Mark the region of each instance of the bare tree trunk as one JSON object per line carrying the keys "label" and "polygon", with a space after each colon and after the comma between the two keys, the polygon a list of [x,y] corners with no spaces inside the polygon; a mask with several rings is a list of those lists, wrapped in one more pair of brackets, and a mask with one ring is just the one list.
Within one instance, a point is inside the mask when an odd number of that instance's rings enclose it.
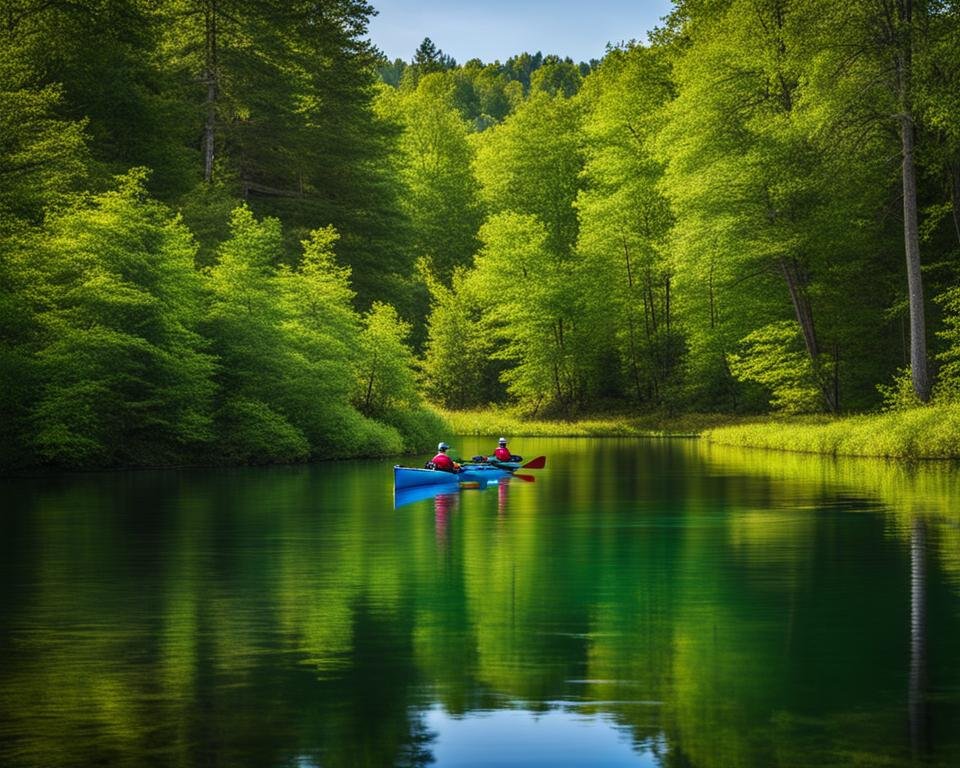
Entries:
{"label": "bare tree trunk", "polygon": [[899,129],[902,148],[902,170],[904,233],[910,315],[910,358],[913,387],[918,398],[924,403],[930,398],[930,386],[928,377],[923,294],[918,226],[917,197],[914,152],[914,126],[911,103],[912,33],[912,0],[903,0],[900,4],[900,23],[905,39],[900,42],[898,53]]}
{"label": "bare tree trunk", "polygon": [[217,41],[217,8],[215,0],[211,0],[205,7],[205,80],[207,85],[206,116],[204,135],[204,180],[210,183],[213,179],[213,172],[215,152],[215,133],[217,102],[219,94],[218,82]]}
{"label": "bare tree trunk", "polygon": [[795,259],[780,258],[781,271],[786,282],[795,314],[814,373],[814,377],[829,412],[837,413],[837,403],[832,386],[826,381],[821,368],[820,354],[811,306],[805,291],[800,269]]}

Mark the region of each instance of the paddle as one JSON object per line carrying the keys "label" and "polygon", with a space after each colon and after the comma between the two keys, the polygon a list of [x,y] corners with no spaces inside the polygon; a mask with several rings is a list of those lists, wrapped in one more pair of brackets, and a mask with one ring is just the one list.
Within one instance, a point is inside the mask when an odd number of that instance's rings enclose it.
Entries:
{"label": "paddle", "polygon": [[541,469],[545,467],[546,460],[546,456],[540,456],[522,465],[521,465],[520,469]]}
{"label": "paddle", "polygon": [[535,477],[532,475],[520,474],[514,473],[511,477],[521,480],[528,483],[535,482]]}

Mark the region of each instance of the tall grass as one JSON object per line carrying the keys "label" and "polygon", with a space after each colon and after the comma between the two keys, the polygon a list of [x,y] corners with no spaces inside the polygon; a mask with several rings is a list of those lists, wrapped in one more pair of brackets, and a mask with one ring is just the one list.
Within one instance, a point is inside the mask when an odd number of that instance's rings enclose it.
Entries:
{"label": "tall grass", "polygon": [[526,419],[506,409],[492,408],[467,411],[438,411],[450,434],[485,436],[489,435],[559,437],[635,436],[639,437],[696,436],[714,444],[842,456],[856,456],[907,459],[960,459],[960,404],[937,404],[883,413],[840,417],[750,417],[715,414],[688,414],[676,417],[657,415],[617,415],[567,421]]}
{"label": "tall grass", "polygon": [[506,409],[491,408],[466,411],[439,411],[442,417],[450,427],[452,434],[472,436],[505,435],[509,437],[596,437],[639,436],[653,437],[670,436],[693,436],[705,429],[729,422],[737,418],[727,415],[705,414],[690,414],[674,417],[658,415],[614,415],[565,421],[561,420],[538,420],[524,418]]}
{"label": "tall grass", "polygon": [[883,413],[827,419],[771,419],[756,423],[722,426],[704,430],[701,434],[702,439],[718,444],[844,456],[882,457],[904,459],[960,459],[960,404],[939,404]]}

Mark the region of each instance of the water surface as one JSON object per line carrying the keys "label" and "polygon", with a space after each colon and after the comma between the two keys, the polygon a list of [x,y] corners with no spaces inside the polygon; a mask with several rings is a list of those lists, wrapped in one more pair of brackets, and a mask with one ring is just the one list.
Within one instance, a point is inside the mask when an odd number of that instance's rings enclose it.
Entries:
{"label": "water surface", "polygon": [[[548,454],[547,468],[524,481],[426,498],[395,507],[389,460],[297,467],[121,473],[3,481],[0,520],[0,766],[175,766],[841,766],[960,765],[960,473],[947,466],[921,468],[713,448],[694,441],[529,440],[511,446],[527,455]],[[494,442],[465,439],[457,444],[466,456],[491,447]]]}

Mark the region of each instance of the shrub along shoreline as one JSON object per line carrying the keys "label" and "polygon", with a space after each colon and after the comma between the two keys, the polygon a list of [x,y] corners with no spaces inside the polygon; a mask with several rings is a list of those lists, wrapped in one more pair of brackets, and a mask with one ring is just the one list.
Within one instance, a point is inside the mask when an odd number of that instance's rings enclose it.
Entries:
{"label": "shrub along shoreline", "polygon": [[935,459],[960,459],[960,404],[938,404],[882,413],[836,417],[814,416],[738,416],[719,414],[687,414],[680,416],[617,416],[590,418],[573,421],[525,420],[507,411],[491,409],[440,413],[455,435],[483,435],[504,434],[510,437],[695,437],[714,444],[836,456],[850,456],[914,460]]}

